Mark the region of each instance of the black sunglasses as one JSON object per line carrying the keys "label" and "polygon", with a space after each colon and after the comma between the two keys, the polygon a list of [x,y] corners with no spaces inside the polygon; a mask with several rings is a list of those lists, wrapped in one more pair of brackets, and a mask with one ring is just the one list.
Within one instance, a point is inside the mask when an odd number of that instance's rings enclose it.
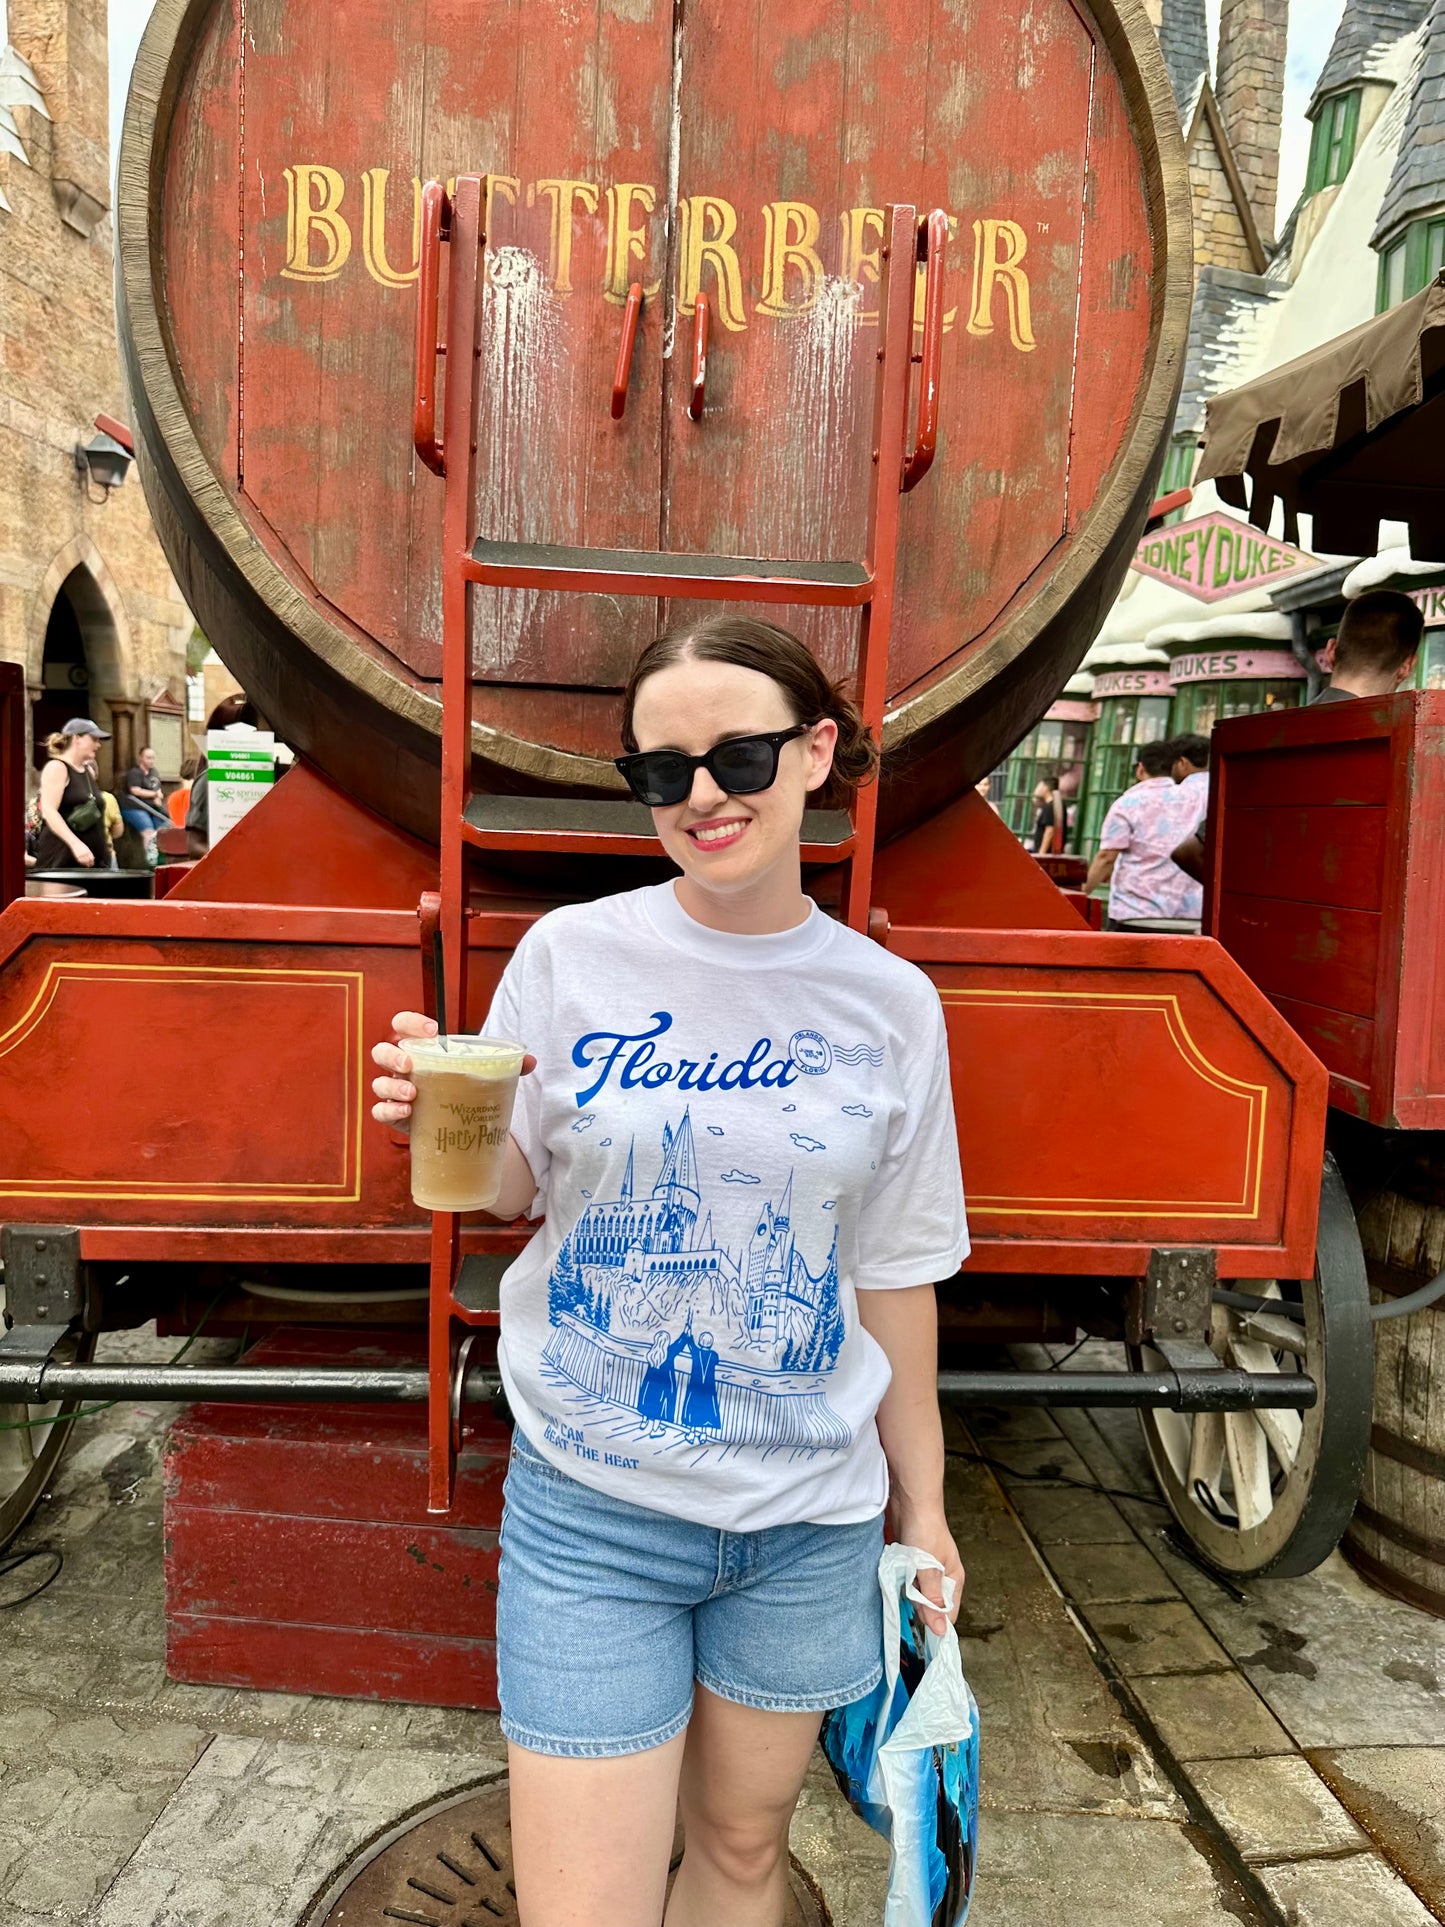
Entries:
{"label": "black sunglasses", "polygon": [[670,749],[636,753],[615,759],[615,765],[639,801],[652,808],[669,807],[685,801],[691,791],[696,770],[704,767],[720,789],[729,795],[746,795],[767,790],[776,780],[781,746],[811,730],[815,724],[800,724],[781,731],[730,738],[720,742],[704,755],[694,756]]}

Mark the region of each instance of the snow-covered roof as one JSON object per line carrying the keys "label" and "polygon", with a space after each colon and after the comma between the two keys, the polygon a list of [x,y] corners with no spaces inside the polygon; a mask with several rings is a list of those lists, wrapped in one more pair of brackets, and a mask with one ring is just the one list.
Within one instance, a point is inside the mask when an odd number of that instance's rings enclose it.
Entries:
{"label": "snow-covered roof", "polygon": [[1190,322],[1184,375],[1175,420],[1175,434],[1203,435],[1206,404],[1213,396],[1242,381],[1254,365],[1262,338],[1268,329],[1273,307],[1284,298],[1285,289],[1270,279],[1247,272],[1205,264],[1199,271]]}
{"label": "snow-covered roof", "polygon": [[1445,0],[1433,0],[1424,27],[1419,61],[1413,74],[1407,113],[1389,182],[1380,205],[1371,244],[1377,248],[1410,220],[1445,205]]}
{"label": "snow-covered roof", "polygon": [[1395,77],[1381,70],[1385,49],[1420,26],[1429,8],[1429,0],[1347,0],[1329,53],[1319,76],[1307,112],[1312,119],[1323,97],[1366,80]]}
{"label": "snow-covered roof", "polygon": [[1115,667],[1167,666],[1169,658],[1159,650],[1148,647],[1142,642],[1107,641],[1101,638],[1090,649],[1085,659],[1086,664],[1090,670],[1099,671]]}
{"label": "snow-covered roof", "polygon": [[1065,684],[1061,694],[1066,697],[1087,698],[1092,694],[1095,679],[1093,675],[1081,670],[1073,675]]}
{"label": "snow-covered roof", "polygon": [[1191,645],[1218,637],[1240,640],[1275,641],[1290,642],[1293,627],[1288,616],[1279,613],[1245,614],[1228,615],[1218,614],[1197,621],[1166,624],[1152,631],[1146,640],[1151,647],[1158,650]]}
{"label": "snow-covered roof", "polygon": [[1445,580],[1445,566],[1437,562],[1419,561],[1413,558],[1407,545],[1383,549],[1375,555],[1364,559],[1343,579],[1342,592],[1346,599],[1352,599],[1372,589],[1401,586],[1412,581],[1417,588]]}
{"label": "snow-covered roof", "polygon": [[1370,248],[1377,215],[1392,173],[1409,103],[1410,81],[1420,65],[1423,29],[1388,46],[1379,62],[1399,84],[1361,140],[1349,172],[1336,189],[1285,298],[1266,308],[1253,357],[1231,380],[1231,387],[1304,354],[1369,319],[1376,313],[1376,264]]}

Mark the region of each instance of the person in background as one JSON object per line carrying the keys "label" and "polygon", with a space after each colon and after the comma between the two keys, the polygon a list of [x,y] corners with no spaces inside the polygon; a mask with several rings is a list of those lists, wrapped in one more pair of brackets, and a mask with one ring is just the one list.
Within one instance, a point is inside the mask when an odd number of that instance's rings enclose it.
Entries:
{"label": "person in background", "polygon": [[191,756],[182,763],[182,780],[165,801],[171,824],[178,829],[185,827],[194,778],[204,762],[203,757]]}
{"label": "person in background", "polygon": [[1423,613],[1407,594],[1379,588],[1362,594],[1348,604],[1332,647],[1330,683],[1314,699],[1315,705],[1361,698],[1393,695],[1412,676],[1424,626]]}
{"label": "person in background", "polygon": [[157,772],[155,751],[148,746],[139,750],[137,764],[126,773],[120,799],[123,822],[142,837],[147,866],[154,869],[157,858],[156,830],[169,824],[161,778]]}
{"label": "person in background", "polygon": [[976,783],[975,788],[976,792],[987,804],[994,814],[1000,814],[999,807],[991,798],[991,776],[985,776]]}
{"label": "person in background", "polygon": [[1136,766],[1136,784],[1113,804],[1105,819],[1098,848],[1087,874],[1086,891],[1110,884],[1110,904],[1105,929],[1148,931],[1161,923],[1198,922],[1203,909],[1203,889],[1173,862],[1172,851],[1198,819],[1192,798],[1173,779],[1176,743],[1159,741],[1141,747]]}
{"label": "person in background", "polygon": [[[1182,793],[1188,795],[1197,806],[1197,813],[1203,816],[1207,803],[1209,788],[1208,770],[1209,762],[1209,743],[1207,737],[1186,732],[1170,740],[1169,746],[1174,754],[1170,774]],[[1184,808],[1181,794],[1180,808]]]}
{"label": "person in background", "polygon": [[[90,718],[76,717],[48,741],[49,758],[41,772],[39,800],[41,821],[35,848],[36,865],[40,870],[110,867],[111,853],[102,794],[94,772],[99,741],[109,740],[109,734]],[[82,888],[68,883],[40,883],[42,895],[64,897],[85,894]]]}
{"label": "person in background", "polygon": [[1035,817],[1029,849],[1037,855],[1062,853],[1065,833],[1065,812],[1064,803],[1056,774],[1045,774],[1034,789]]}
{"label": "person in background", "polygon": [[[208,771],[204,738],[186,810],[184,826],[187,832],[187,856],[199,859],[208,853],[210,844],[209,831]],[[217,705],[206,725],[207,734],[242,723],[259,728],[259,718],[253,705],[245,695],[234,695]]]}

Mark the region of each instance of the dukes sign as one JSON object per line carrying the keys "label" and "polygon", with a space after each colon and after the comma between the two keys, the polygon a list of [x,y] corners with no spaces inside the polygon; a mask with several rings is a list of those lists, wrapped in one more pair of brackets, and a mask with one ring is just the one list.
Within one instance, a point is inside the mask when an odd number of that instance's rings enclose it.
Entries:
{"label": "dukes sign", "polygon": [[1319,566],[1317,558],[1288,545],[1277,542],[1230,516],[1218,512],[1162,529],[1140,539],[1132,566],[1140,573],[1164,581],[1208,603],[1256,587],[1269,585]]}

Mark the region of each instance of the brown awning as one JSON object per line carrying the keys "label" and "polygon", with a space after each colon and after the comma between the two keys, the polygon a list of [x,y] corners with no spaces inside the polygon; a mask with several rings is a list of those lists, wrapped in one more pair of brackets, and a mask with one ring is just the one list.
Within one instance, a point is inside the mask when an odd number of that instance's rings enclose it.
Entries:
{"label": "brown awning", "polygon": [[1313,516],[1311,547],[1318,553],[1365,555],[1376,552],[1382,518],[1409,523],[1412,554],[1418,559],[1445,561],[1445,279],[1443,274],[1420,294],[1311,352],[1209,402],[1202,460],[1197,480],[1214,480],[1221,498],[1267,530],[1276,499],[1285,503],[1285,540],[1297,542],[1299,514]]}

